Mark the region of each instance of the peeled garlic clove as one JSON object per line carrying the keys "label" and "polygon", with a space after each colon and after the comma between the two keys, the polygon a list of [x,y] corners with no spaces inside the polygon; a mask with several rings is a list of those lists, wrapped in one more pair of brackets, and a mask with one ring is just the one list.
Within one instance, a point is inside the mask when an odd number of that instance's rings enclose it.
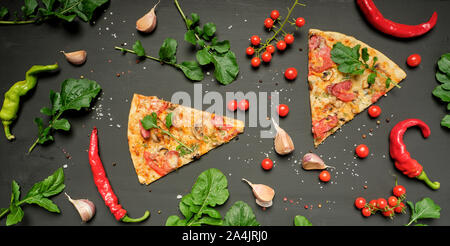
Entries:
{"label": "peeled garlic clove", "polygon": [[87,56],[87,52],[84,50],[78,50],[80,51],[76,51],[67,53],[63,51],[61,51],[65,56],[68,62],[69,62],[75,65],[80,65],[84,63],[85,63]]}
{"label": "peeled garlic clove", "polygon": [[324,162],[317,154],[312,153],[308,153],[304,155],[302,159],[302,168],[306,170],[322,170],[332,166],[327,166]]}
{"label": "peeled garlic clove", "polygon": [[249,181],[245,179],[241,179],[244,181],[248,183],[252,188],[253,193],[256,198],[256,203],[261,206],[264,207],[269,207],[272,205],[272,201],[275,194],[275,191],[270,187],[266,185],[262,184],[254,184]]}
{"label": "peeled garlic clove", "polygon": [[277,133],[274,140],[274,144],[275,150],[277,153],[281,155],[285,155],[290,153],[294,151],[294,146],[293,142],[291,138],[287,133],[286,131],[279,127],[277,123],[272,119],[274,125],[277,131]]}
{"label": "peeled garlic clove", "polygon": [[86,222],[90,220],[95,214],[95,205],[90,201],[86,199],[75,199],[77,200],[71,199],[71,198],[66,192],[65,194],[68,198],[68,199],[74,206],[77,210],[83,222]]}
{"label": "peeled garlic clove", "polygon": [[141,32],[147,33],[151,33],[156,27],[157,21],[156,13],[155,12],[156,8],[159,3],[159,1],[150,11],[139,19],[137,20],[136,25],[136,29]]}

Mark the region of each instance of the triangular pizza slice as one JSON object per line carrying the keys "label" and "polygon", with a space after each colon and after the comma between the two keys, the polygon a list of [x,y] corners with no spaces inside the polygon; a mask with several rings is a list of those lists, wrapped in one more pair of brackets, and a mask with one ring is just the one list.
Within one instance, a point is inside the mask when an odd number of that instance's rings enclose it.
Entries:
{"label": "triangular pizza slice", "polygon": [[340,33],[309,29],[308,77],[313,131],[315,148],[342,126],[379,99],[406,77],[406,73],[396,64],[380,52],[355,38]]}
{"label": "triangular pizza slice", "polygon": [[242,121],[187,107],[162,100],[154,96],[146,96],[134,94],[129,114],[128,127],[128,137],[129,149],[134,166],[140,183],[149,184],[171,172],[197,159],[204,154],[220,145],[229,141],[244,131],[244,124]]}

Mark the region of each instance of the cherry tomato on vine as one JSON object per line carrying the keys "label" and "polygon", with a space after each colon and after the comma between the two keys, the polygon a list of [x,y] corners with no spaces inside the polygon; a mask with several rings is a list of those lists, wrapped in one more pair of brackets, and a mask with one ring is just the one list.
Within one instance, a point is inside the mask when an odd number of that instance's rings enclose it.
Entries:
{"label": "cherry tomato on vine", "polygon": [[369,149],[365,144],[361,144],[356,147],[355,151],[358,157],[363,158],[367,157],[369,154]]}
{"label": "cherry tomato on vine", "polygon": [[330,181],[331,177],[330,173],[326,170],[322,171],[319,175],[319,179],[323,182],[327,182]]}
{"label": "cherry tomato on vine", "polygon": [[252,45],[257,46],[259,45],[261,40],[259,36],[255,35],[253,35],[250,40]]}
{"label": "cherry tomato on vine", "polygon": [[376,208],[377,204],[377,200],[372,200],[369,202],[369,206],[372,208]]}
{"label": "cherry tomato on vine", "polygon": [[267,51],[263,52],[261,56],[263,61],[266,62],[266,63],[271,61],[272,57],[271,53]]}
{"label": "cherry tomato on vine", "polygon": [[275,47],[273,45],[269,45],[266,47],[266,51],[267,51],[273,54],[275,51]]}
{"label": "cherry tomato on vine", "polygon": [[272,11],[271,12],[270,17],[274,20],[278,19],[280,15],[278,10],[274,10]]}
{"label": "cherry tomato on vine", "polygon": [[297,27],[302,27],[305,23],[305,19],[301,17],[299,17],[297,18],[295,23]]}
{"label": "cherry tomato on vine", "polygon": [[403,202],[399,202],[401,203],[396,207],[394,209],[395,212],[398,213],[403,213],[405,208],[405,206]]}
{"label": "cherry tomato on vine", "polygon": [[278,104],[277,111],[279,115],[279,116],[284,117],[289,113],[289,107],[285,104],[280,104],[279,106]]}
{"label": "cherry tomato on vine", "polygon": [[287,44],[292,44],[294,41],[294,36],[291,34],[286,34],[284,38],[284,40],[286,43]]}
{"label": "cherry tomato on vine", "polygon": [[368,208],[363,208],[362,211],[362,215],[365,217],[369,217],[371,214],[371,210]]}
{"label": "cherry tomato on vine", "polygon": [[397,197],[401,197],[405,195],[406,194],[406,190],[404,186],[400,185],[396,185],[393,189],[393,194]]}
{"label": "cherry tomato on vine", "polygon": [[237,110],[237,101],[235,100],[230,100],[227,104],[227,108],[228,110],[233,112]]}
{"label": "cherry tomato on vine", "polygon": [[261,163],[262,168],[265,170],[271,170],[273,166],[273,161],[271,159],[267,158],[265,158]]}
{"label": "cherry tomato on vine", "polygon": [[286,69],[284,74],[286,79],[290,80],[294,80],[297,76],[297,70],[295,68],[291,67]]}
{"label": "cherry tomato on vine", "polygon": [[238,108],[242,111],[247,111],[249,107],[249,101],[245,99],[244,99],[240,101],[238,105]]}
{"label": "cherry tomato on vine", "polygon": [[266,18],[264,22],[264,26],[269,29],[273,27],[274,21],[270,18]]}
{"label": "cherry tomato on vine", "polygon": [[397,205],[398,201],[397,197],[393,196],[390,196],[388,199],[388,205],[392,207],[398,206]]}
{"label": "cherry tomato on vine", "polygon": [[261,62],[260,58],[258,57],[254,57],[251,59],[251,63],[252,67],[259,67],[259,66]]}
{"label": "cherry tomato on vine", "polygon": [[254,54],[255,51],[253,47],[248,47],[246,50],[246,54],[250,56]]}
{"label": "cherry tomato on vine", "polygon": [[380,199],[377,199],[377,208],[382,209],[383,209],[387,206],[387,202],[386,199],[382,198],[378,198]]}
{"label": "cherry tomato on vine", "polygon": [[286,42],[282,40],[279,40],[276,45],[277,49],[281,51],[285,50],[287,46]]}
{"label": "cherry tomato on vine", "polygon": [[369,107],[368,112],[369,116],[373,118],[374,118],[378,117],[381,113],[381,109],[380,107],[376,105],[373,105]]}
{"label": "cherry tomato on vine", "polygon": [[393,217],[394,215],[394,210],[392,208],[388,208],[388,210],[382,212],[383,216],[388,217]]}
{"label": "cherry tomato on vine", "polygon": [[357,199],[356,197],[355,203],[354,203],[357,208],[360,209],[364,208],[366,204],[366,200],[364,198],[360,197],[358,197]]}
{"label": "cherry tomato on vine", "polygon": [[418,54],[414,54],[410,55],[407,59],[407,62],[408,66],[413,67],[417,67],[421,62],[421,56]]}

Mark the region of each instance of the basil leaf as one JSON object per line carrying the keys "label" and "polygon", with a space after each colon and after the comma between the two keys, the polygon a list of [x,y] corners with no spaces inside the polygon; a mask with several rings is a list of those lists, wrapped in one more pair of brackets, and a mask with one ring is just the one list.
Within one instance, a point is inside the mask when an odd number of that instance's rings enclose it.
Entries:
{"label": "basil leaf", "polygon": [[211,63],[211,56],[206,48],[199,50],[196,54],[196,58],[199,64],[202,65],[206,65],[210,63]]}
{"label": "basil leaf", "polygon": [[1,8],[0,6],[0,19],[2,19],[8,14],[8,10],[7,8],[2,6]]}
{"label": "basil leaf", "polygon": [[144,129],[148,130],[154,128],[158,128],[157,123],[157,116],[155,112],[154,112],[150,115],[146,115],[141,121],[141,123]]}
{"label": "basil leaf", "polygon": [[224,54],[212,54],[212,61],[214,65],[215,68],[214,73],[215,78],[221,83],[225,85],[229,84],[235,80],[239,72],[239,67],[236,61],[236,59],[235,54],[231,51],[229,51]]}
{"label": "basil leaf", "polygon": [[[450,128],[450,115],[446,115],[441,121],[441,125],[446,127],[449,128]],[[449,111],[450,109],[450,103],[447,108]]]}
{"label": "basil leaf", "polygon": [[220,170],[212,168],[205,171],[200,174],[192,188],[191,192],[193,201],[195,205],[199,205],[203,206],[207,205],[212,207],[223,204],[228,198],[229,194],[227,187],[228,183],[226,178],[224,174]]}
{"label": "basil leaf", "polygon": [[80,110],[81,108],[85,108],[90,107],[90,104],[93,98],[95,98],[101,90],[101,87],[94,81],[86,79],[66,79],[62,84],[61,93],[60,93],[62,109],[60,110],[64,111],[73,109],[74,110]]}
{"label": "basil leaf", "polygon": [[12,204],[9,209],[10,211],[8,215],[7,214],[6,225],[9,226],[19,223],[20,222],[21,222],[24,215],[24,213],[21,207]]}
{"label": "basil leaf", "polygon": [[25,0],[24,2],[24,6],[21,7],[22,12],[23,12],[25,17],[29,17],[31,15],[35,12],[37,7],[38,7],[38,2],[35,0]]}
{"label": "basil leaf", "polygon": [[172,112],[168,114],[167,115],[165,119],[165,123],[167,128],[170,128],[172,125]]}
{"label": "basil leaf", "polygon": [[209,37],[211,37],[215,34],[216,30],[216,25],[213,23],[211,22],[206,23],[203,27],[203,33]]}
{"label": "basil leaf", "polygon": [[439,82],[444,83],[450,83],[450,75],[444,74],[438,71],[436,74],[436,78]]}
{"label": "basil leaf", "polygon": [[176,56],[175,56],[177,48],[177,42],[175,39],[171,38],[166,38],[168,39],[165,39],[161,47],[160,46],[159,55],[160,59],[166,62],[171,63],[176,63]]}
{"label": "basil leaf", "polygon": [[257,221],[255,216],[250,206],[244,202],[242,201],[238,201],[229,209],[224,218],[224,225],[227,226],[260,226],[260,223]]}
{"label": "basil leaf", "polygon": [[195,81],[199,81],[203,80],[204,76],[202,69],[196,61],[185,61],[180,64],[176,64],[177,67],[181,69],[186,77],[191,80]]}
{"label": "basil leaf", "polygon": [[450,76],[450,53],[446,53],[441,56],[437,63],[438,65],[439,70],[444,73]]}
{"label": "basil leaf", "polygon": [[[432,94],[437,97],[441,99],[442,101],[446,102],[450,102],[450,91],[445,89],[446,88],[445,84],[441,84],[443,85],[438,86],[433,90]],[[450,86],[450,83],[448,83],[449,84]]]}
{"label": "basil leaf", "polygon": [[297,226],[312,226],[312,223],[305,217],[300,215],[296,215],[294,219],[294,225]]}
{"label": "basil leaf", "polygon": [[61,119],[58,119],[53,122],[52,127],[52,128],[56,130],[60,130],[69,131],[71,126],[67,119],[63,119],[65,118]]}
{"label": "basil leaf", "polygon": [[142,45],[140,41],[138,39],[132,47],[133,51],[137,54],[136,55],[140,57],[145,56],[145,50]]}
{"label": "basil leaf", "polygon": [[197,43],[197,41],[194,30],[189,30],[185,33],[184,38],[184,40],[194,45],[198,44]]}

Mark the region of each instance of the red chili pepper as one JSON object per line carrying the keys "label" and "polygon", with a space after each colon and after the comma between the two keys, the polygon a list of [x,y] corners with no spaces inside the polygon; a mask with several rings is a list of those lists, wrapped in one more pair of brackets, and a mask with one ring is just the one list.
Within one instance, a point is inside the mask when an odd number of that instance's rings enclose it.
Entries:
{"label": "red chili pepper", "polygon": [[395,160],[395,167],[406,175],[411,178],[416,178],[425,182],[430,188],[435,189],[440,189],[440,182],[431,182],[428,178],[422,167],[415,159],[411,158],[410,153],[406,149],[406,147],[403,141],[403,136],[406,131],[409,127],[415,126],[419,126],[422,132],[422,135],[426,138],[430,135],[431,131],[427,124],[422,121],[418,119],[408,119],[400,122],[392,128],[390,135],[390,153],[391,157]]}
{"label": "red chili pepper", "polygon": [[91,134],[89,152],[89,161],[93,175],[94,181],[96,185],[98,190],[106,204],[110,209],[116,219],[116,220],[124,222],[139,222],[143,221],[148,218],[150,214],[147,210],[144,215],[140,218],[131,218],[126,215],[127,211],[119,204],[116,195],[115,195],[107,177],[102,163],[98,153],[98,140],[97,129],[95,126]]}
{"label": "red chili pepper", "polygon": [[401,38],[408,38],[420,36],[426,33],[432,29],[435,25],[437,20],[437,14],[435,11],[428,22],[416,25],[407,25],[394,22],[383,17],[383,16],[380,12],[375,5],[372,0],[357,0],[358,5],[366,17],[366,18],[374,27],[380,31],[393,36]]}

